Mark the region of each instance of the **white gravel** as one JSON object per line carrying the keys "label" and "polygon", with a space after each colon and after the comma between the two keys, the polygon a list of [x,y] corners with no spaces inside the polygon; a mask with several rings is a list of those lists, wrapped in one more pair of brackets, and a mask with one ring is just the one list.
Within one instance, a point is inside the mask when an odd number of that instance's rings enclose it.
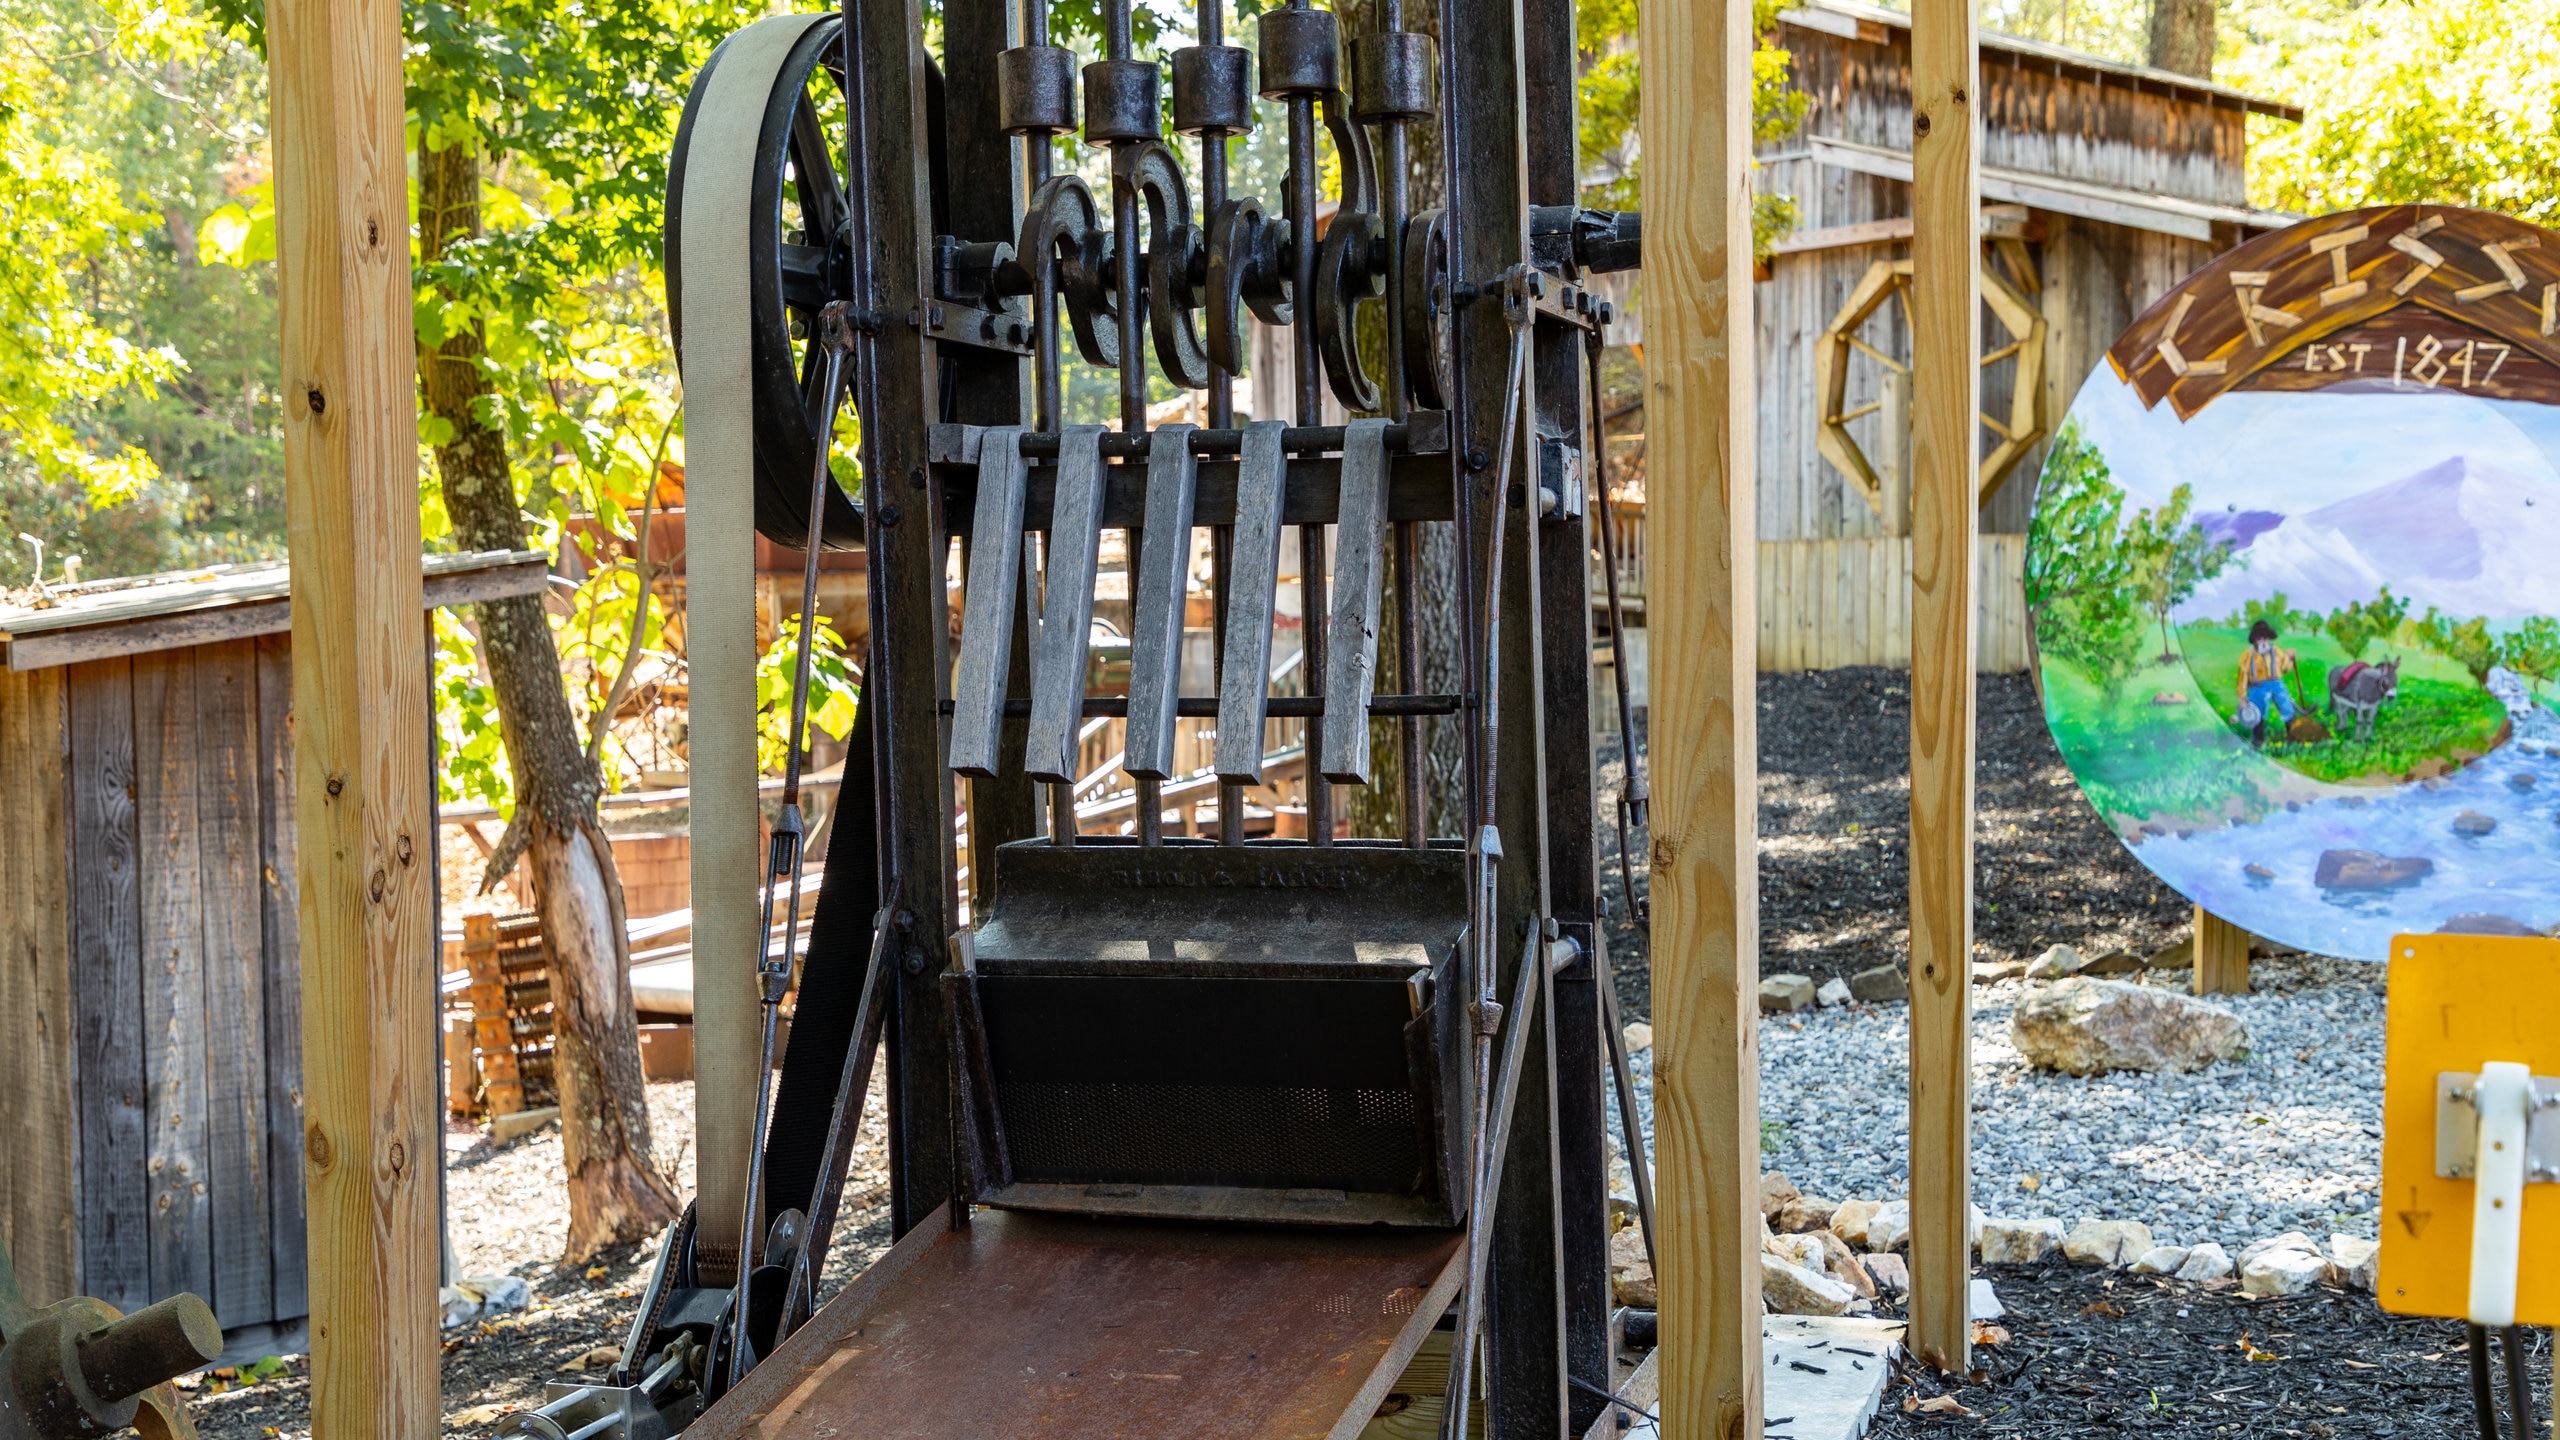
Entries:
{"label": "white gravel", "polygon": [[[2010,1011],[2024,988],[2016,982],[1974,989],[1972,1159],[1974,1201],[1995,1218],[2140,1219],[2167,1245],[2219,1241],[2228,1247],[2291,1230],[2375,1237],[2380,1156],[2385,971],[2377,965],[2295,956],[2253,965],[2256,994],[2215,997],[2243,1018],[2253,1041],[2248,1057],[2184,1076],[2121,1072],[2085,1079],[2033,1070],[2010,1044]],[[1764,1019],[1761,1031],[1764,1169],[1785,1173],[1802,1191],[1834,1200],[1901,1197],[1907,1188],[1908,1006],[1895,1004],[1820,1009]],[[1634,1056],[1640,1114],[1651,1146],[1651,1051]]]}

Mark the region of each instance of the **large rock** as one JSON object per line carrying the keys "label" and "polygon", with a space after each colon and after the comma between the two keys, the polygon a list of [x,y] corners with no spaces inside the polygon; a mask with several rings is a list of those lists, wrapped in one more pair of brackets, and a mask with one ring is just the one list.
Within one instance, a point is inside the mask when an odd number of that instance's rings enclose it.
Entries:
{"label": "large rock", "polygon": [[2243,1247],[2235,1259],[2235,1264],[2244,1270],[2253,1261],[2270,1252],[2289,1250],[2317,1254],[2319,1249],[2317,1242],[2305,1232],[2293,1231],[2257,1240]]}
{"label": "large rock", "polygon": [[2012,1040],[2020,1054],[2037,1067],[2084,1076],[2122,1069],[2187,1072],[2239,1054],[2249,1046],[2249,1035],[2237,1016],[2227,1009],[2166,990],[2074,977],[2028,992],[2013,1009]]}
{"label": "large rock", "polygon": [[1979,1237],[1980,1259],[1984,1265],[2025,1265],[2040,1261],[2063,1241],[2064,1229],[2059,1219],[2045,1217],[2032,1219],[1988,1219],[1981,1228]]}
{"label": "large rock", "polygon": [[1909,1277],[1907,1264],[1901,1255],[1885,1253],[1860,1256],[1861,1265],[1871,1277],[1877,1290],[1899,1295],[1909,1290]]}
{"label": "large rock", "polygon": [[1611,1235],[1609,1246],[1609,1261],[1613,1294],[1617,1304],[1639,1308],[1658,1308],[1658,1289],[1640,1230],[1631,1227]]}
{"label": "large rock", "polygon": [[2192,1247],[2184,1261],[2173,1274],[2176,1279],[2193,1282],[2221,1281],[2233,1273],[2233,1262],[2222,1246],[2211,1241]]}
{"label": "large rock", "polygon": [[2294,1249],[2267,1251],[2240,1266],[2241,1289],[2244,1294],[2265,1297],[2293,1296],[2307,1292],[2329,1275],[2329,1262],[2317,1253]]}
{"label": "large rock", "polygon": [[2413,883],[2432,873],[2433,861],[2423,857],[2388,857],[2372,851],[2359,849],[2330,849],[2322,852],[2316,866],[2314,883],[2323,889],[2380,889]]}
{"label": "large rock", "polygon": [[1781,1232],[1796,1233],[1818,1230],[1827,1230],[1839,1208],[1834,1202],[1815,1196],[1799,1195],[1784,1203],[1772,1218],[1773,1227]]}
{"label": "large rock", "polygon": [[2078,973],[2090,976],[2116,976],[2142,973],[2148,963],[2144,957],[2127,950],[2119,950],[2085,963]]}
{"label": "large rock", "polygon": [[2132,1273],[2138,1275],[2173,1275],[2185,1264],[2191,1253],[2189,1247],[2160,1245],[2155,1245],[2134,1261],[2130,1268]]}
{"label": "large rock", "polygon": [[1845,1313],[1856,1296],[1852,1289],[1828,1276],[1765,1252],[1761,1257],[1764,1298],[1774,1312],[1783,1314],[1837,1316]]}
{"label": "large rock", "polygon": [[1758,1204],[1763,1217],[1774,1217],[1790,1202],[1800,1198],[1800,1192],[1784,1174],[1779,1172],[1768,1172],[1761,1175],[1758,1182]]}
{"label": "large rock", "polygon": [[2028,965],[2024,976],[2030,980],[2049,980],[2065,978],[2078,972],[2087,963],[2075,947],[2064,943],[2058,943],[2051,946]]}
{"label": "large rock", "polygon": [[1908,983],[1898,967],[1886,965],[1852,974],[1848,980],[1849,989],[1856,999],[1870,1003],[1882,1003],[1908,1000]]}
{"label": "large rock", "polygon": [[1869,1239],[1869,1228],[1873,1218],[1883,1208],[1879,1202],[1862,1199],[1851,1199],[1840,1204],[1835,1210],[1829,1223],[1831,1232],[1853,1247],[1873,1249]]}
{"label": "large rock", "polygon": [[1816,986],[1810,978],[1799,974],[1781,974],[1764,978],[1759,987],[1760,1010],[1764,1013],[1788,1013],[1802,1010],[1812,1005],[1816,997]]}
{"label": "large rock", "polygon": [[2378,1293],[2378,1272],[2380,1247],[2377,1241],[2334,1233],[2330,1238],[2330,1253],[2333,1267],[2341,1283],[2349,1288],[2369,1294]]}
{"label": "large rock", "polygon": [[1854,997],[1854,993],[1843,978],[1834,977],[1820,984],[1816,993],[1817,1004],[1827,1007],[1834,1007],[1850,1003]]}
{"label": "large rock", "polygon": [[1817,1240],[1822,1247],[1825,1272],[1863,1297],[1873,1299],[1878,1293],[1876,1281],[1857,1256],[1836,1236],[1826,1230],[1812,1232],[1809,1238]]}
{"label": "large rock", "polygon": [[[1900,1249],[1908,1242],[1912,1229],[1909,1201],[1893,1200],[1884,1203],[1867,1222],[1866,1243],[1869,1250],[1884,1251]],[[1978,1206],[1969,1206],[1968,1245],[1977,1243],[1987,1219]]]}
{"label": "large rock", "polygon": [[2456,833],[2474,836],[2484,836],[2492,833],[2497,829],[2498,821],[2494,818],[2476,811],[2466,809],[2458,814],[2452,823],[2452,828]]}
{"label": "large rock", "polygon": [[2120,1268],[2131,1265],[2154,1248],[2154,1237],[2146,1225],[2135,1221],[2091,1219],[2080,1222],[2060,1243],[2065,1257],[2076,1264]]}

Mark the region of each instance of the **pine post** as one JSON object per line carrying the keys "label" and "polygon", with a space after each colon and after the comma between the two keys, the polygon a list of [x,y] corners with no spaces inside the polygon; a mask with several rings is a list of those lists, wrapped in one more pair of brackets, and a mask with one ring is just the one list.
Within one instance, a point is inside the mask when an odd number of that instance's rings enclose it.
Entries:
{"label": "pine post", "polygon": [[1758,897],[1756,875],[1756,612],[1750,188],[1752,11],[1748,0],[1640,0],[1641,136],[1647,160],[1648,423],[1655,476],[1648,546],[1681,561],[1653,577],[1654,633],[1682,637],[1651,654],[1654,1015],[1657,1063],[1661,1373],[1664,1434],[1683,1440],[1759,1436],[1763,1417],[1758,1114]]}
{"label": "pine post", "polygon": [[313,1434],[319,1440],[423,1440],[439,1431],[437,1170],[442,1152],[434,1067],[436,949],[417,479],[417,442],[400,7],[392,0],[272,0],[267,10],[277,209],[292,622]]}
{"label": "pine post", "polygon": [[1981,303],[1978,252],[1978,69],[1972,0],[1914,0],[1912,22],[1914,130],[1914,278],[1909,300],[1913,333],[1912,678],[1910,897],[1911,1061],[1910,1065],[1911,1349],[1917,1358],[1942,1370],[1963,1371],[1969,1355],[1969,1058],[1976,684],[1974,603]]}
{"label": "pine post", "polygon": [[2251,989],[2250,972],[2250,935],[2246,930],[2209,913],[2203,906],[2195,906],[2192,937],[2194,957],[2193,993],[2200,995],[2249,993]]}

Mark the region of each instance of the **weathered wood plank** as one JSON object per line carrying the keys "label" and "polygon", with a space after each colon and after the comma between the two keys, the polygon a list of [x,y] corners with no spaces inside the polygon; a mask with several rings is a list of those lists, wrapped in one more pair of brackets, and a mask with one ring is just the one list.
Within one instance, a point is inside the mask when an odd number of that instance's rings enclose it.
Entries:
{"label": "weathered wood plank", "polygon": [[1910,891],[1911,981],[1910,1140],[1912,1293],[1908,1342],[1917,1358],[1942,1370],[1963,1371],[1969,1358],[1969,1054],[1975,708],[1974,618],[1981,299],[1976,230],[1980,182],[1978,73],[1972,0],[1914,0],[1912,29],[1914,129],[1914,282],[1908,296],[1913,322],[1914,489]]}
{"label": "weathered wood plank", "polygon": [[154,1299],[186,1291],[206,1296],[212,1289],[207,1107],[207,1013],[202,932],[204,902],[197,820],[199,746],[193,650],[141,654],[132,660],[142,1013],[146,1078],[147,1166],[150,1212],[149,1279]]}
{"label": "weathered wood plank", "polygon": [[312,1432],[316,1440],[423,1440],[439,1431],[437,1181],[441,1152],[431,987],[421,983],[435,962],[417,470],[415,345],[409,260],[401,14],[393,0],[273,0],[267,5],[291,578],[305,1162],[310,1212]]}
{"label": "weathered wood plank", "polygon": [[73,667],[69,671],[72,948],[78,1081],[81,1290],[128,1312],[150,1303],[150,1242],[140,924],[131,663],[119,659]]}
{"label": "weathered wood plank", "polygon": [[195,651],[198,742],[196,813],[201,874],[203,992],[206,1021],[204,1149],[211,1207],[212,1305],[228,1327],[274,1320],[271,1203],[266,1157],[267,1065],[263,1009],[266,985],[259,845],[261,821],[256,642],[236,641]]}
{"label": "weathered wood plank", "polygon": [[274,1313],[288,1319],[309,1313],[305,1257],[307,1203],[303,1175],[301,1056],[302,1042],[294,764],[292,744],[292,681],[289,637],[262,637],[255,642],[261,997],[265,1060],[264,1153],[269,1200]]}
{"label": "weathered wood plank", "polygon": [[1653,633],[1680,637],[1650,656],[1657,1129],[1662,1426],[1672,1440],[1759,1435],[1763,1416],[1761,1260],[1755,1182],[1759,1167],[1758,934],[1755,674],[1747,638],[1755,633],[1754,326],[1747,180],[1752,16],[1746,0],[1639,0],[1639,51],[1646,77],[1640,130],[1648,163],[1648,464],[1653,486],[1648,542],[1652,553],[1679,559],[1647,579]]}
{"label": "weathered wood plank", "polygon": [[0,675],[0,810],[8,819],[0,828],[0,1097],[0,1155],[0,1240],[5,1238],[24,1299],[40,1307],[78,1292],[78,1232],[68,834],[66,819],[66,730],[63,674],[50,671],[27,675]]}

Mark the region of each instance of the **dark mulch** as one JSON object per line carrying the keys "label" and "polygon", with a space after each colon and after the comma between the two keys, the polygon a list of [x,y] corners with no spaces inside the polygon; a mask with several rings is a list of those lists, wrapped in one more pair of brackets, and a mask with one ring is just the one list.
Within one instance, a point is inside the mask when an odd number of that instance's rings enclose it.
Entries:
{"label": "dark mulch", "polygon": [[[1760,916],[1764,975],[1791,971],[1821,980],[1885,964],[1907,965],[1909,671],[1866,668],[1759,676]],[[2052,943],[2069,943],[2087,953],[2155,949],[2180,937],[2190,923],[2191,907],[2132,857],[2088,805],[2057,753],[2031,683],[2024,674],[1982,676],[1978,692],[1975,934],[1979,962],[2030,958]],[[1612,823],[1620,771],[1614,739],[1602,745],[1601,848],[1604,890],[1611,912],[1610,947],[1628,1020],[1649,1016],[1643,935],[1627,920]],[[1640,887],[1646,836],[1634,836]]]}
{"label": "dark mulch", "polygon": [[[2006,1308],[2007,1343],[1976,1347],[1973,1376],[1954,1385],[1907,1368],[1888,1392],[1874,1436],[2070,1436],[2123,1433],[2202,1440],[2206,1437],[2457,1437],[2473,1435],[2464,1330],[2457,1322],[2386,1316],[2370,1297],[2325,1288],[2283,1300],[2250,1300],[2222,1281],[2217,1288],[2076,1267],[2059,1262],[1986,1271]],[[2538,1411],[2549,1414],[2549,1333],[2530,1331]],[[1978,1418],[1913,1413],[1904,1404],[1950,1393]]]}

